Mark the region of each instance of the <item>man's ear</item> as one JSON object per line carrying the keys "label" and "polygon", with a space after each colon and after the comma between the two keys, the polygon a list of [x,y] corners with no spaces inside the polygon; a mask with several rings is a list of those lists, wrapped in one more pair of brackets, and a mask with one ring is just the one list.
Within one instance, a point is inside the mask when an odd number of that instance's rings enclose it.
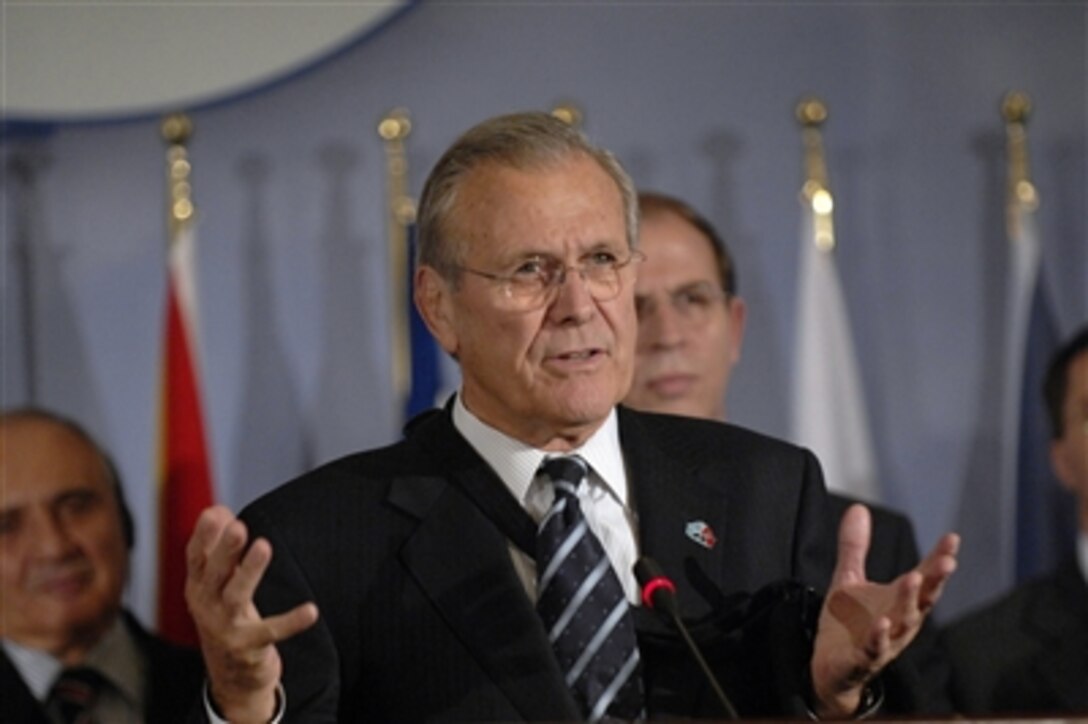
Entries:
{"label": "man's ear", "polygon": [[450,284],[432,267],[420,264],[415,274],[414,300],[417,308],[428,328],[443,349],[452,356],[456,357],[458,344],[457,339],[455,313]]}
{"label": "man's ear", "polygon": [[1074,481],[1074,474],[1067,458],[1065,452],[1061,439],[1051,441],[1049,450],[1051,463],[1055,476],[1066,490],[1074,494],[1080,494]]}
{"label": "man's ear", "polygon": [[744,338],[747,310],[745,301],[740,296],[733,296],[728,302],[727,312],[730,319],[730,327],[729,332],[731,336],[733,355],[732,363],[735,364],[740,360]]}

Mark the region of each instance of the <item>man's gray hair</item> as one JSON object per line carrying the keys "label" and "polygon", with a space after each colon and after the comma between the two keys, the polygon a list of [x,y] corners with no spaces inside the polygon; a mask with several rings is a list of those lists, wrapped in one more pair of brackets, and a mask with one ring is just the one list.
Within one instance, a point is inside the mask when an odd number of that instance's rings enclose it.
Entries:
{"label": "man's gray hair", "polygon": [[418,263],[433,267],[445,278],[455,283],[462,250],[456,246],[456,240],[447,239],[448,221],[456,205],[461,182],[473,170],[485,164],[492,163],[520,170],[543,169],[574,157],[583,156],[595,160],[615,183],[622,197],[628,246],[634,249],[637,239],[638,207],[636,190],[630,177],[611,153],[593,145],[578,129],[545,112],[526,112],[495,117],[478,124],[463,134],[443,155],[432,170],[424,187],[418,210]]}

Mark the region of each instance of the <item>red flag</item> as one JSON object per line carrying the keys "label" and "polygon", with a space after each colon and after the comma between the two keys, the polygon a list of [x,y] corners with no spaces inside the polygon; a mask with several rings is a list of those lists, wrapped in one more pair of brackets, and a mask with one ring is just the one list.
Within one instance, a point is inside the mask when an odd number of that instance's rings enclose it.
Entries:
{"label": "red flag", "polygon": [[186,569],[185,548],[199,513],[213,502],[212,483],[200,397],[197,359],[194,266],[195,245],[191,226],[187,225],[171,239],[168,268],[165,340],[163,367],[159,448],[160,505],[159,510],[159,578],[158,629],[163,636],[178,643],[197,644],[197,636],[184,599]]}

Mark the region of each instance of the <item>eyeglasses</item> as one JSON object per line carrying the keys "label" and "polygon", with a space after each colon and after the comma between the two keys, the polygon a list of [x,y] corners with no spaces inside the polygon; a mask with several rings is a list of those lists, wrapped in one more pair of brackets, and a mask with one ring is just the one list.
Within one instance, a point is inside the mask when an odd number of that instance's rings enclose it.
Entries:
{"label": "eyeglasses", "polygon": [[609,301],[618,295],[623,285],[622,271],[646,258],[641,252],[633,251],[622,259],[610,250],[596,250],[583,257],[576,266],[569,266],[557,258],[541,255],[533,256],[522,261],[509,273],[494,273],[455,264],[455,269],[481,277],[497,284],[503,301],[510,308],[522,310],[535,309],[550,303],[566,280],[568,270],[577,272],[585,284],[592,298],[597,301]]}
{"label": "eyeglasses", "polygon": [[[701,326],[709,320],[712,313],[719,303],[728,298],[729,294],[719,287],[709,282],[698,282],[673,291],[666,296],[668,303],[679,318],[685,323],[692,326]],[[659,297],[646,295],[636,295],[636,312],[640,322],[646,321],[659,312]]]}

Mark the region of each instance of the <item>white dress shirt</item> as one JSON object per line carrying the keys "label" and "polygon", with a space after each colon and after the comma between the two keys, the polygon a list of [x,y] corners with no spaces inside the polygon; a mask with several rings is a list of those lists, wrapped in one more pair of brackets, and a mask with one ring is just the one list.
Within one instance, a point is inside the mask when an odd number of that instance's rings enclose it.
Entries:
{"label": "white dress shirt", "polygon": [[[586,484],[579,487],[578,494],[580,506],[590,528],[600,541],[624,589],[626,597],[634,606],[640,602],[639,587],[632,568],[638,557],[636,541],[636,517],[629,504],[628,480],[619,441],[617,417],[614,408],[604,423],[581,447],[564,454],[577,454],[587,462],[590,470]],[[533,448],[487,425],[466,408],[459,393],[454,403],[453,424],[494,471],[535,522],[540,522],[552,504],[554,494],[552,486],[537,479],[536,474],[543,461],[557,454]],[[536,601],[536,566],[532,558],[510,543],[510,549],[516,570],[531,599]]]}

